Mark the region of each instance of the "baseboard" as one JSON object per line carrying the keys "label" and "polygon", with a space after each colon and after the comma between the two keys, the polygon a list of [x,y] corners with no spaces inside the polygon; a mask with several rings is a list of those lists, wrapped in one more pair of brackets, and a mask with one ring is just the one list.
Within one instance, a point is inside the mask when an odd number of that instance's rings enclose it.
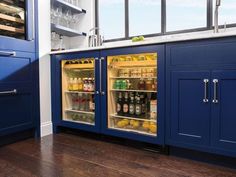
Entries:
{"label": "baseboard", "polygon": [[43,123],[41,125],[41,137],[49,135],[53,133],[53,129],[52,126],[53,126],[51,121]]}

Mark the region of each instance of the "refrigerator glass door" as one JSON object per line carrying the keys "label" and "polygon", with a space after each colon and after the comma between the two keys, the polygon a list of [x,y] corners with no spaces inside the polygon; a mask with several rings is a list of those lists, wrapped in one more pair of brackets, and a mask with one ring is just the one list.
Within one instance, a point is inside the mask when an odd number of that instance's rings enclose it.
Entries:
{"label": "refrigerator glass door", "polygon": [[91,125],[95,125],[95,67],[95,58],[83,58],[85,59],[67,60],[62,60],[61,64],[62,70],[62,112],[64,121],[69,121],[78,123]]}
{"label": "refrigerator glass door", "polygon": [[158,118],[157,109],[157,64],[157,53],[144,53],[140,54],[123,55],[115,56],[109,56],[107,59],[107,69],[108,73],[107,77],[108,98],[107,96],[108,106],[108,128],[121,131],[153,136],[157,136],[157,116]]}

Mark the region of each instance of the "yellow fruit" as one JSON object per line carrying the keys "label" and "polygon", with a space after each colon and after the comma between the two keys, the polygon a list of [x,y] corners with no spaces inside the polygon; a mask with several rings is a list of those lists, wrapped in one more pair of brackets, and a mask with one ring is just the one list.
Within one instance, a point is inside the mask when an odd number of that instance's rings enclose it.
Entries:
{"label": "yellow fruit", "polygon": [[130,120],[130,124],[132,127],[135,122],[135,120]]}
{"label": "yellow fruit", "polygon": [[134,121],[132,126],[134,127],[132,128],[138,128],[140,124],[139,121]]}
{"label": "yellow fruit", "polygon": [[122,121],[118,121],[120,122],[117,122],[117,126],[120,128],[123,128],[124,127],[124,123]]}
{"label": "yellow fruit", "polygon": [[148,130],[150,125],[149,122],[145,121],[142,126],[144,129]]}
{"label": "yellow fruit", "polygon": [[122,122],[124,123],[124,127],[125,126],[129,125],[129,120],[127,119],[123,119]]}
{"label": "yellow fruit", "polygon": [[151,133],[156,133],[157,131],[157,126],[153,124],[150,124],[149,128]]}

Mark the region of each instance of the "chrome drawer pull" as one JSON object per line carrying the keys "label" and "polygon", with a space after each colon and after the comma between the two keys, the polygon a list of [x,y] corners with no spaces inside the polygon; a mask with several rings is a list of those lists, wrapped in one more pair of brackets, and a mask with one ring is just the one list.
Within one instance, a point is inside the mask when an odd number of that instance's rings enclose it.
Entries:
{"label": "chrome drawer pull", "polygon": [[12,52],[0,51],[0,56],[7,56],[5,57],[10,56],[16,56],[16,52]]}
{"label": "chrome drawer pull", "polygon": [[0,95],[13,94],[17,94],[17,89],[13,89],[15,90],[5,91],[0,92]]}
{"label": "chrome drawer pull", "polygon": [[205,79],[203,80],[204,84],[204,97],[203,101],[204,103],[208,103],[209,102],[208,97],[208,86],[209,80],[207,79]]}
{"label": "chrome drawer pull", "polygon": [[218,88],[218,83],[219,83],[218,79],[213,79],[214,87],[214,93],[212,102],[215,104],[217,104],[219,101],[217,97],[218,93],[218,89],[217,86]]}

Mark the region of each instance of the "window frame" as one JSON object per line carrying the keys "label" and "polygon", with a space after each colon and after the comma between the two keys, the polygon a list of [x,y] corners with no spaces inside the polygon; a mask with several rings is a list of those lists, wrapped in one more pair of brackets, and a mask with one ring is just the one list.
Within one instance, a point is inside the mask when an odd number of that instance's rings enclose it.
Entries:
{"label": "window frame", "polygon": [[[206,27],[201,27],[197,28],[180,30],[172,31],[166,31],[166,24],[167,20],[166,7],[166,0],[161,0],[161,31],[160,33],[156,33],[143,35],[145,37],[155,37],[160,36],[173,34],[177,34],[193,32],[197,32],[201,31],[212,30],[214,27],[213,20],[213,10],[214,12],[213,1],[215,0],[206,0],[206,23]],[[129,0],[124,0],[125,10],[125,37],[121,38],[112,39],[106,40],[106,38],[104,42],[113,42],[133,39],[131,38],[136,36],[130,36],[129,33]],[[95,26],[99,27],[99,0],[95,0]],[[227,27],[236,27],[236,21],[235,23],[229,24],[227,24]],[[220,25],[219,28],[224,28],[224,25]]]}

